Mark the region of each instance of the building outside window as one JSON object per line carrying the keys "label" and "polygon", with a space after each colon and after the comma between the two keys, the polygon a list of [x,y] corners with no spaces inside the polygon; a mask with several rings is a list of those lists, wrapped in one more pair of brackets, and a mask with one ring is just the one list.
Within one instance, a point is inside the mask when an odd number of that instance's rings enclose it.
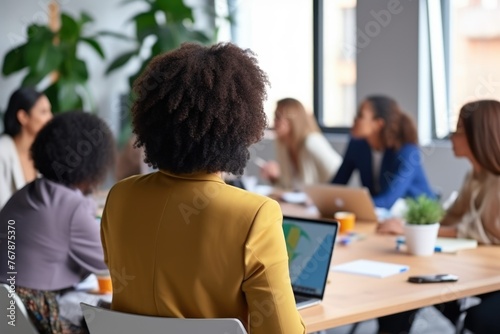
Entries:
{"label": "building outside window", "polygon": [[450,109],[449,126],[451,130],[455,129],[460,107],[465,103],[480,99],[493,99],[500,100],[500,68],[499,64],[500,54],[500,0],[448,0],[450,15],[449,40],[450,46],[449,63],[450,73],[449,77]]}

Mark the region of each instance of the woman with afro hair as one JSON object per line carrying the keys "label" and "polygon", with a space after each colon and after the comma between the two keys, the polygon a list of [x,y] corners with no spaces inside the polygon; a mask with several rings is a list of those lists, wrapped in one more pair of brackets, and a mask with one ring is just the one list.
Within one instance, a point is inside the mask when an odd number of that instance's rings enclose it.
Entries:
{"label": "woman with afro hair", "polygon": [[[34,325],[40,333],[80,333],[82,329],[78,321],[70,322],[59,308],[60,297],[71,290],[74,286],[91,273],[107,270],[100,239],[99,223],[96,219],[96,204],[87,196],[103,180],[113,163],[114,153],[114,141],[108,126],[97,116],[82,112],[67,112],[56,116],[41,129],[31,147],[31,154],[36,168],[42,175],[13,194],[0,213],[0,282],[8,283],[11,276],[6,274],[13,271],[9,265],[15,264],[15,291],[23,302]],[[8,252],[12,246],[15,241],[15,262],[10,256]]]}
{"label": "woman with afro hair", "polygon": [[[266,95],[267,75],[259,68],[254,54],[229,43],[222,43],[207,47],[187,42],[175,50],[155,57],[135,83],[136,100],[132,108],[133,130],[137,137],[136,146],[144,148],[147,163],[160,170],[147,175],[130,177],[118,183],[111,189],[104,209],[101,232],[106,261],[111,271],[114,291],[111,308],[118,311],[152,316],[190,318],[238,318],[251,333],[305,333],[305,327],[297,310],[290,281],[287,252],[282,227],[282,213],[278,203],[271,199],[225,184],[221,177],[222,172],[241,175],[249,158],[249,146],[261,140],[267,121],[262,107]],[[131,279],[124,282],[116,274],[124,271]]]}

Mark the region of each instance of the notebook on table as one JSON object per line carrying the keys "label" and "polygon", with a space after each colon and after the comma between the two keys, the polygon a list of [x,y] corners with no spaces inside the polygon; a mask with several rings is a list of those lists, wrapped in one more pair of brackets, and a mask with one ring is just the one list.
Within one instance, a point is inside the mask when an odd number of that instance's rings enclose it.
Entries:
{"label": "notebook on table", "polygon": [[338,229],[338,223],[334,221],[327,221],[316,219],[310,219],[285,216],[283,219],[283,227],[289,259],[289,268],[293,290],[296,302],[297,308],[300,309],[318,304],[323,300],[330,265]]}
{"label": "notebook on table", "polygon": [[366,221],[377,221],[377,217],[374,204],[368,189],[365,187],[351,187],[343,185],[318,184],[304,186],[304,190],[316,206],[322,217],[330,219],[333,218],[335,213],[341,211],[347,211],[355,214],[357,220]]}
{"label": "notebook on table", "polygon": [[[477,240],[472,239],[458,238],[452,238],[438,237],[435,244],[434,252],[451,253],[455,253],[461,250],[472,249],[477,248],[478,244]],[[405,245],[405,236],[401,236],[396,238],[396,246],[399,250],[401,245]]]}

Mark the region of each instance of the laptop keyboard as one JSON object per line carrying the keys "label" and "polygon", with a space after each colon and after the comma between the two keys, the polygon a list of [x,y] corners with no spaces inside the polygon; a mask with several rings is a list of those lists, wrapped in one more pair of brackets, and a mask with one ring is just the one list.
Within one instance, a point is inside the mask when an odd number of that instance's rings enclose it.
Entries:
{"label": "laptop keyboard", "polygon": [[307,301],[311,299],[310,297],[306,297],[300,296],[295,295],[294,297],[295,297],[296,304]]}

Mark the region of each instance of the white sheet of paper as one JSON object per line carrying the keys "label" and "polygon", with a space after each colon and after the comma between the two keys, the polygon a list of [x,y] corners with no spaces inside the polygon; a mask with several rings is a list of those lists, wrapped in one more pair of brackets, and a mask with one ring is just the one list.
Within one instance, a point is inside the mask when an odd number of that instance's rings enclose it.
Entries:
{"label": "white sheet of paper", "polygon": [[334,266],[331,270],[340,272],[363,275],[381,278],[405,272],[409,270],[409,266],[400,264],[391,263],[361,259]]}

